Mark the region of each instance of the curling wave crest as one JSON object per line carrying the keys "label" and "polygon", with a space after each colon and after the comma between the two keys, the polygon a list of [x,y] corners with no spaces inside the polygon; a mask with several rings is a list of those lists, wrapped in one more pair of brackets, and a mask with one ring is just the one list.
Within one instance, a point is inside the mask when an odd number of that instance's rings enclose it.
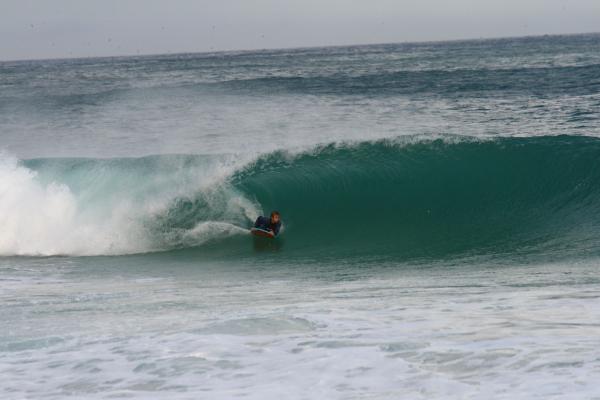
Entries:
{"label": "curling wave crest", "polygon": [[256,216],[275,208],[283,212],[285,227],[281,247],[288,255],[349,257],[371,255],[411,258],[441,258],[453,255],[544,253],[563,254],[588,254],[597,252],[600,223],[600,140],[588,137],[560,136],[479,140],[464,138],[409,138],[351,143],[333,143],[297,152],[281,151],[244,159],[230,156],[168,155],[120,159],[37,159],[20,162],[4,155],[0,166],[0,218],[3,228],[0,238],[0,255],[123,254],[192,248],[219,250],[221,254],[243,255],[249,250],[247,230]]}

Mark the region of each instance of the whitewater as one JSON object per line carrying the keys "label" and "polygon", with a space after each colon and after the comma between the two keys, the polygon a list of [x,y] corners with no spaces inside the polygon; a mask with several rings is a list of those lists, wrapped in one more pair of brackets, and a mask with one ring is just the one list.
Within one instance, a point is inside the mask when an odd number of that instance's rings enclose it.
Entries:
{"label": "whitewater", "polygon": [[[0,395],[3,399],[126,398],[295,399],[599,398],[600,273],[600,34],[467,41],[62,60],[0,62]],[[248,231],[255,219],[276,209],[283,215],[283,233],[274,242],[251,238]]]}

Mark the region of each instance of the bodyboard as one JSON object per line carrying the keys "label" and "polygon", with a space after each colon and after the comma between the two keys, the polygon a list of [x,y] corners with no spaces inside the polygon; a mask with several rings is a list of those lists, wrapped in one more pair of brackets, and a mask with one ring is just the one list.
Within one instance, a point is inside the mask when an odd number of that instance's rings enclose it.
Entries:
{"label": "bodyboard", "polygon": [[274,238],[275,236],[273,233],[273,232],[265,230],[258,228],[251,228],[250,232],[255,236],[270,238]]}

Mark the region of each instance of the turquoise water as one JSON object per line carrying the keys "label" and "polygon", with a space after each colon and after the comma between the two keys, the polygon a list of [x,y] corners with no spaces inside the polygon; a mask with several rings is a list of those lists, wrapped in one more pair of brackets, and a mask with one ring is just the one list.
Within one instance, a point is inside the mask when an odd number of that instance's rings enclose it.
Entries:
{"label": "turquoise water", "polygon": [[[600,220],[600,35],[580,35],[533,38],[247,52],[0,63],[0,320],[1,398],[257,398],[595,398],[600,370],[598,299],[600,292],[598,261]],[[275,241],[253,239],[247,232],[254,218],[275,208],[283,214],[283,234]]]}
{"label": "turquoise water", "polygon": [[[45,223],[45,228],[60,231],[60,239],[44,237],[32,243],[28,235],[17,236],[2,249],[4,254],[75,255],[131,254],[195,248],[200,255],[244,259],[255,255],[247,250],[247,231],[259,214],[278,208],[286,217],[285,232],[273,245],[285,250],[285,260],[309,257],[337,259],[358,256],[372,256],[399,261],[418,259],[442,260],[469,255],[544,257],[549,251],[553,257],[569,258],[596,254],[600,229],[600,140],[594,137],[560,135],[522,138],[471,138],[448,136],[441,138],[418,138],[407,136],[375,141],[325,144],[302,151],[276,151],[245,159],[211,155],[168,155],[133,158],[92,159],[73,158],[31,159],[12,165],[12,174],[36,171],[35,177],[28,176],[28,188],[20,196],[40,195],[31,208],[15,207],[23,214],[11,217],[15,225],[24,219]],[[34,225],[31,234],[47,235]],[[59,181],[62,187],[47,190]],[[51,223],[59,214],[60,223]]]}

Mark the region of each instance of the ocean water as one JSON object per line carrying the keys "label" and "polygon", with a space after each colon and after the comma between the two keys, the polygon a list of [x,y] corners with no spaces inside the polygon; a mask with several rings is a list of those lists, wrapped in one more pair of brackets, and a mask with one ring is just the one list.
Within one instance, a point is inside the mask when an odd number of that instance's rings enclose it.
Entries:
{"label": "ocean water", "polygon": [[[600,399],[600,34],[471,41],[63,60],[0,62],[0,399],[125,398],[148,399],[435,399]],[[256,217],[276,209],[283,214],[283,233],[275,240],[253,239],[247,231]]]}

